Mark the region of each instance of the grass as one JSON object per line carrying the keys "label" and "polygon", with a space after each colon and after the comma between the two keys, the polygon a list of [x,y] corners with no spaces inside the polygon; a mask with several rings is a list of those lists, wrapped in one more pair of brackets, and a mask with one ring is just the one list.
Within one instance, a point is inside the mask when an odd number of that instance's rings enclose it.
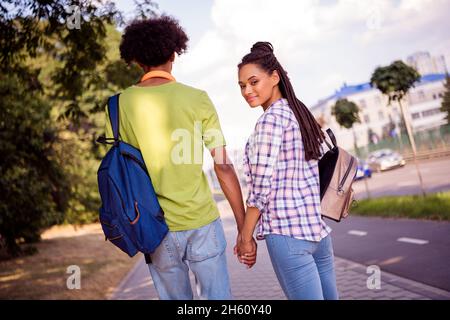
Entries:
{"label": "grass", "polygon": [[[105,241],[100,225],[92,224],[75,229],[71,226],[56,226],[45,232],[42,236],[43,240],[36,245],[38,254],[0,261],[0,299],[86,299],[93,300],[108,299],[123,278],[137,261],[139,255],[131,258],[110,243]],[[68,290],[66,282],[71,274],[67,273],[67,268],[72,265],[80,266],[81,273],[81,289]]]}
{"label": "grass", "polygon": [[450,192],[442,192],[444,193],[430,194],[425,197],[416,195],[412,196],[400,196],[384,197],[373,199],[358,200],[357,204],[351,210],[351,214],[366,216],[373,216],[397,218],[405,218],[424,219],[446,221],[450,221]]}

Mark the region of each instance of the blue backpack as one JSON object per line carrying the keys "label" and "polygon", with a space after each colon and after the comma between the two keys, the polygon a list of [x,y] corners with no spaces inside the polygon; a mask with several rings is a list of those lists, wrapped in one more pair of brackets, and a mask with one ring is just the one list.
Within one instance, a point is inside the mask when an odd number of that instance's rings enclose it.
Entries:
{"label": "blue backpack", "polygon": [[114,138],[100,137],[97,141],[104,144],[113,144],[103,159],[97,172],[99,191],[102,203],[99,213],[100,222],[106,239],[111,242],[131,257],[141,251],[149,260],[149,254],[154,252],[168,232],[168,227],[164,218],[164,212],[160,206],[149,175],[140,151],[131,145],[119,140],[119,93],[108,99],[109,118],[112,128]]}

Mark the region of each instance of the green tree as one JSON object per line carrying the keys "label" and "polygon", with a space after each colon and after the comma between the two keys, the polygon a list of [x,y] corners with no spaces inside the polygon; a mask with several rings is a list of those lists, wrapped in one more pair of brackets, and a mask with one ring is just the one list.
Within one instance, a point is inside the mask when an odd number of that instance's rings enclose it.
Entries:
{"label": "green tree", "polygon": [[[48,76],[50,86],[46,93],[58,104],[62,115],[75,122],[87,117],[90,110],[83,110],[81,106],[90,105],[94,111],[98,111],[98,105],[104,105],[104,99],[85,93],[98,90],[107,86],[106,79],[101,77],[98,71],[98,66],[108,63],[107,54],[108,46],[107,39],[109,26],[124,25],[124,19],[123,14],[117,10],[114,2],[107,0],[92,1],[82,0],[4,0],[0,5],[0,71],[4,73],[15,73],[41,87],[39,76],[41,69],[30,67],[29,62],[43,54],[53,60],[53,68]],[[135,1],[136,9],[134,15],[144,19],[155,14],[154,8],[158,7],[152,0]],[[112,63],[116,68],[115,73],[118,74],[117,66],[121,68],[122,74],[126,79],[129,69],[125,64],[114,61]],[[114,80],[123,83],[119,78],[115,76]],[[80,23],[75,23],[78,18]]]}
{"label": "green tree", "polygon": [[[0,42],[0,63],[2,72],[21,74],[25,79],[33,73],[35,82],[40,85],[38,77],[40,69],[31,69],[29,73],[23,65],[28,61],[35,58],[43,52],[58,62],[50,76],[54,90],[52,98],[58,100],[64,109],[64,114],[76,120],[87,115],[80,109],[81,98],[83,93],[88,85],[95,81],[95,67],[104,60],[106,50],[103,41],[106,36],[106,29],[105,25],[114,23],[115,17],[120,15],[112,2],[108,1],[93,2],[89,1],[53,0],[7,0],[0,8],[1,15],[0,24],[0,32],[2,36]],[[68,24],[77,20],[78,18],[80,23],[74,26]],[[73,8],[79,8],[78,12]]]}
{"label": "green tree", "polygon": [[380,92],[388,97],[388,107],[392,101],[397,101],[400,106],[403,118],[407,131],[410,143],[412,147],[414,160],[423,195],[425,195],[425,191],[422,178],[416,158],[416,147],[409,119],[406,114],[402,100],[408,92],[420,78],[420,74],[413,68],[407,65],[402,61],[395,61],[387,67],[377,67],[373,73],[370,82],[372,86],[377,88]]}
{"label": "green tree", "polygon": [[[62,0],[5,0],[0,3],[0,92],[2,99],[0,110],[0,177],[0,239],[12,255],[20,254],[19,242],[38,240],[43,229],[53,224],[62,222],[81,223],[96,220],[99,201],[96,178],[98,158],[105,152],[94,144],[95,138],[104,126],[104,116],[96,112],[103,111],[107,97],[130,85],[139,78],[140,72],[136,66],[128,66],[119,60],[118,49],[120,34],[115,27],[124,23],[124,19],[112,1]],[[136,1],[137,9],[134,15],[143,18],[155,14],[153,8],[158,7],[150,0]],[[73,4],[79,11],[79,26],[69,27],[68,22],[78,10],[68,10]]]}
{"label": "green tree", "polygon": [[10,254],[15,255],[20,254],[20,247],[16,241],[22,239],[29,243],[37,240],[42,229],[63,220],[65,211],[68,205],[70,189],[69,182],[55,154],[54,146],[57,142],[57,130],[50,120],[51,106],[42,99],[42,94],[23,85],[17,76],[0,74],[0,94],[2,98],[2,104],[0,110],[0,162],[0,234]]}
{"label": "green tree", "polygon": [[357,143],[356,135],[354,129],[354,123],[361,123],[359,116],[359,108],[355,103],[350,101],[346,99],[338,99],[332,109],[332,115],[335,116],[337,123],[342,127],[348,129],[352,129],[354,138],[354,147],[357,154],[359,153]]}
{"label": "green tree", "polygon": [[441,109],[441,111],[447,114],[446,116],[447,124],[450,124],[450,77],[448,73],[446,74],[445,91],[444,96],[442,100]]}

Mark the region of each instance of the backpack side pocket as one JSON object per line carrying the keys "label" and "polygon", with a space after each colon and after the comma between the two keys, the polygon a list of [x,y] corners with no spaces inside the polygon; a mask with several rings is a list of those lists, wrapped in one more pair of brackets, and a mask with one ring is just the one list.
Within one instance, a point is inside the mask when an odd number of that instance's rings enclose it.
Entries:
{"label": "backpack side pocket", "polygon": [[348,192],[348,194],[345,200],[344,206],[342,214],[342,218],[346,218],[348,216],[350,207],[353,201],[354,195],[354,191],[352,187]]}
{"label": "backpack side pocket", "polygon": [[125,236],[124,232],[122,232],[118,226],[111,217],[111,213],[101,208],[100,211],[100,223],[102,227],[105,237],[105,241],[109,241],[131,257],[133,257],[138,251],[135,246],[128,237]]}

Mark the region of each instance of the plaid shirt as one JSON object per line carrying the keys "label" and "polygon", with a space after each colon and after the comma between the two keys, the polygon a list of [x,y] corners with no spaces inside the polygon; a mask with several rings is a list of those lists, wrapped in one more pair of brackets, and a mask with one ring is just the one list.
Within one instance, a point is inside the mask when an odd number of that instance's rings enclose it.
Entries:
{"label": "plaid shirt", "polygon": [[260,241],[267,234],[279,234],[311,241],[319,241],[328,235],[331,230],[322,219],[321,215],[319,173],[317,160],[306,161],[304,157],[304,148],[298,123],[286,99],[280,99],[271,105],[257,121],[254,132],[249,138],[245,148],[244,170],[248,188],[247,206],[256,207],[260,210],[261,214],[257,229],[257,237]]}

